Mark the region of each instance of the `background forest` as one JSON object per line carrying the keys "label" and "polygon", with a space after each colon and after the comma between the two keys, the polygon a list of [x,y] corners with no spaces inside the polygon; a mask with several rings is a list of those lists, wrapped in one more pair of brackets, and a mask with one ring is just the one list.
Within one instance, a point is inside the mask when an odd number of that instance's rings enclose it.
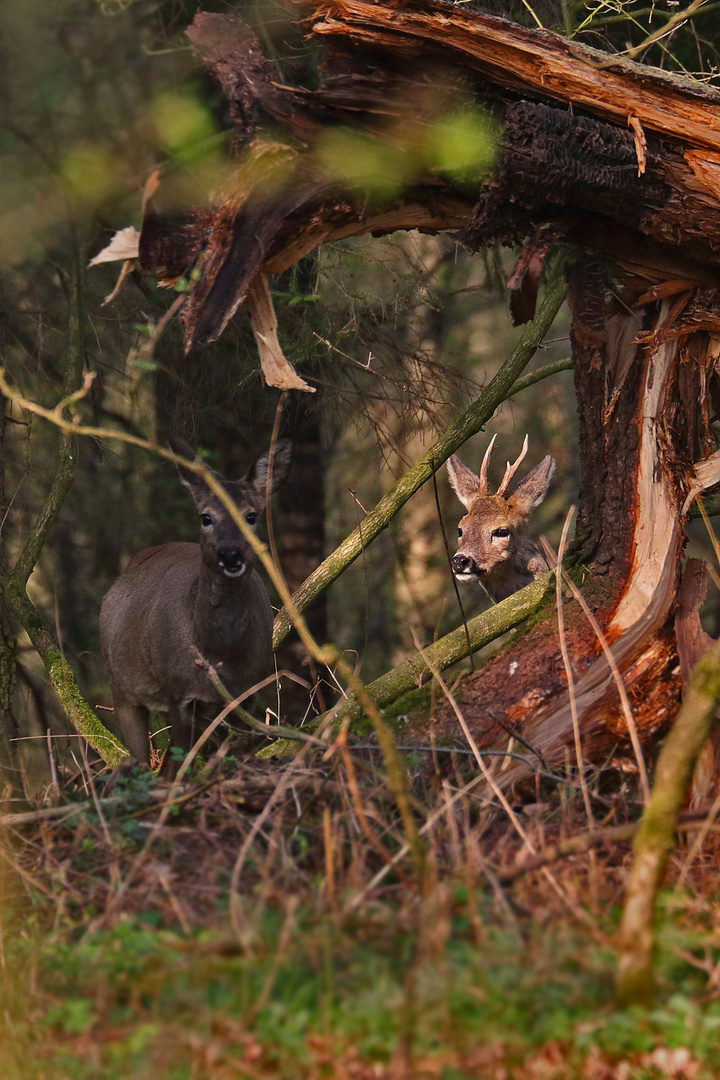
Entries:
{"label": "background forest", "polygon": [[[320,780],[306,777],[314,816],[286,834],[246,831],[247,890],[224,897],[220,920],[197,882],[238,883],[237,839],[218,828],[216,865],[190,841],[180,856],[158,843],[161,889],[128,900],[140,874],[133,861],[148,835],[125,820],[96,865],[81,863],[108,828],[102,813],[69,837],[42,834],[30,863],[7,858],[5,924],[23,931],[0,951],[7,973],[33,960],[42,990],[9,977],[4,995],[8,1076],[498,1076],[710,1076],[717,1063],[717,947],[714,903],[697,886],[691,919],[662,945],[666,996],[656,1015],[603,1011],[610,976],[607,944],[621,890],[622,860],[573,865],[561,886],[539,873],[512,901],[482,866],[511,842],[496,828],[489,848],[464,846],[485,809],[473,807],[437,841],[416,907],[403,898],[406,877],[346,931],[340,897],[361,896],[379,863],[371,841],[340,855],[351,800],[321,811]],[[86,422],[165,443],[178,433],[224,476],[241,476],[270,441],[275,422],[296,444],[291,477],[274,500],[272,521],[282,570],[295,589],[492,378],[521,338],[509,319],[505,282],[517,253],[494,248],[473,256],[451,237],[406,233],[330,243],[270,282],[283,350],[316,393],[281,395],[264,384],[248,319],[241,310],[217,343],[185,355],[180,324],[163,318],[188,282],[166,289],[137,269],[113,297],[118,264],[87,265],[118,229],[139,224],[144,187],[153,168],[161,169],[164,213],[202,202],[223,179],[232,129],[225,100],[182,37],[197,5],[174,0],[18,2],[0,13],[0,366],[25,396],[49,408],[78,387],[82,368],[97,373],[83,411]],[[110,697],[99,653],[98,612],[104,594],[135,551],[171,538],[196,539],[196,515],[172,465],[124,443],[86,439],[73,443],[67,497],[49,511],[47,497],[66,461],[57,429],[8,402],[0,418],[0,580],[41,530],[43,539],[28,587],[30,599],[74,671],[83,695],[111,729]],[[460,509],[443,469],[305,615],[317,640],[334,642],[366,684],[414,652],[413,630],[425,645],[462,622],[449,565]],[[543,2],[480,5],[533,28],[538,23],[589,44],[714,84],[720,56],[717,4],[694,2],[690,20],[677,20],[678,4]],[[529,369],[556,363],[556,373],[506,401],[459,456],[476,470],[490,436],[498,434],[494,480],[529,433],[531,465],[550,452],[558,462],[555,480],[531,527],[555,545],[579,486],[575,395],[569,365],[568,313],[563,309]],[[13,740],[27,798],[47,807],[87,766],[34,645],[0,598],[0,716],[5,749]],[[312,85],[317,57],[307,56],[282,3],[204,3],[203,10],[237,11],[253,25],[279,72]],[[290,635],[276,659],[309,687],[283,678],[270,706],[282,723],[298,723],[331,705],[338,688],[330,672],[318,684],[301,644]],[[203,954],[182,951],[202,925],[221,932]],[[488,604],[481,589],[470,586],[459,594],[467,618]],[[182,859],[193,865],[193,903],[177,898]],[[712,546],[702,525],[695,525],[690,552],[709,557]],[[399,824],[380,825],[376,831],[394,852],[403,844]],[[557,830],[578,823],[569,784]],[[132,812],[148,798],[145,781],[131,781]],[[712,588],[704,623],[715,633],[717,594]],[[498,977],[482,981],[475,967],[483,954]],[[367,806],[383,808],[383,784],[376,784]],[[97,889],[103,875],[112,880],[112,902]],[[533,956],[532,975],[519,977],[524,955]],[[202,827],[212,828],[214,807],[202,808]],[[34,1029],[43,1048],[28,1065]]]}
{"label": "background forest", "polygon": [[[175,296],[136,273],[112,302],[103,304],[115,284],[116,265],[86,266],[116,229],[138,220],[142,186],[152,164],[164,166],[174,198],[193,200],[218,172],[225,122],[219,96],[178,36],[190,15],[181,5],[78,9],[70,4],[66,16],[39,31],[31,8],[17,9],[8,20],[4,94],[8,124],[3,147],[3,362],[9,377],[29,398],[54,406],[63,382],[70,318],[79,317],[85,368],[98,373],[91,392],[92,422],[165,443],[170,432],[183,435],[224,475],[241,475],[270,440],[279,393],[264,385],[248,321],[241,313],[221,341],[186,358],[178,324],[170,322],[149,358],[141,349]],[[316,395],[297,395],[285,406],[281,430],[295,441],[294,472],[278,498],[276,529],[284,572],[293,589],[356,525],[361,515],[476,395],[511,351],[521,332],[508,324],[501,252],[475,259],[450,239],[401,234],[384,240],[359,239],[328,246],[272,283],[282,342],[288,358],[317,389]],[[98,646],[97,614],[104,593],[134,552],[169,538],[195,538],[194,514],[172,468],[131,447],[83,441],[76,450],[75,481],[31,580],[31,597],[56,634],[89,702],[108,705]],[[417,494],[388,530],[316,605],[310,620],[319,640],[331,639],[349,654],[367,682],[412,650],[411,624],[425,643],[457,624],[459,615],[434,494],[430,486]],[[537,527],[557,531],[577,484],[572,448],[574,412],[570,375],[561,375],[508,403],[487,430],[499,432],[499,454],[514,458],[527,431],[533,461],[552,451],[559,473]],[[56,466],[55,431],[10,409],[3,420],[5,558],[13,563],[50,488]],[[13,710],[25,739],[62,729],[62,716],[32,645],[20,639]],[[442,473],[437,489],[446,532],[453,542],[460,507]],[[561,326],[538,353],[537,366],[569,355],[567,338]],[[266,34],[283,28],[282,11],[263,6],[254,12]],[[289,645],[279,664],[303,672],[303,657]],[[483,591],[465,589],[462,598],[469,614],[483,604]],[[477,468],[487,439],[468,447],[467,460]],[[70,293],[76,273],[83,289],[75,313]],[[289,704],[297,719],[311,705],[307,697]]]}

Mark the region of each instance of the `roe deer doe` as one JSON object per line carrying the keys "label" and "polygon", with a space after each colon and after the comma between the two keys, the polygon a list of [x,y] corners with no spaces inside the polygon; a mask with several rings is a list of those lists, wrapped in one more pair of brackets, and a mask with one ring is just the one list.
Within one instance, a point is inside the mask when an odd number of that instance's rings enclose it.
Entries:
{"label": "roe deer doe", "polygon": [[[170,745],[187,750],[223,703],[190,652],[193,645],[216,668],[221,679],[235,697],[270,673],[272,612],[265,588],[254,568],[255,554],[224,506],[197,475],[179,467],[181,481],[190,490],[200,517],[200,543],[171,542],[139,552],[105,595],[100,614],[101,646],[121,736],[133,759],[149,765],[149,710],[169,714]],[[253,525],[265,503],[270,453],[261,454],[244,480],[230,481],[217,477],[249,525]],[[272,490],[285,480],[290,465],[291,442],[277,442],[272,460]],[[169,440],[174,452],[194,461],[194,451],[180,439]],[[167,754],[162,771],[171,775],[175,766]]]}
{"label": "roe deer doe", "polygon": [[528,440],[526,435],[520,454],[512,466],[508,461],[504,476],[495,494],[488,493],[488,466],[496,436],[493,436],[484,456],[478,477],[454,455],[447,462],[452,487],[469,513],[460,520],[458,530],[459,542],[457,551],[452,560],[453,573],[459,581],[477,580],[481,582],[493,601],[504,599],[547,571],[549,567],[538,545],[523,534],[522,530],[531,510],[543,501],[555,468],[555,461],[549,454],[522,480],[512,495],[507,496],[507,489],[527,452]]}

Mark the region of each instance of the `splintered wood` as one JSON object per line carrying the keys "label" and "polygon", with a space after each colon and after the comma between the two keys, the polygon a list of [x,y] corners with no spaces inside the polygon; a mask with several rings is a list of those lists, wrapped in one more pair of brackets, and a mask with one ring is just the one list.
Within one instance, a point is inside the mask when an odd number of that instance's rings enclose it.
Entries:
{"label": "splintered wood", "polygon": [[[434,0],[400,4],[332,1],[303,8],[310,37],[329,51],[316,90],[280,84],[254,33],[232,15],[198,13],[187,33],[192,46],[224,90],[235,127],[234,152],[222,190],[209,194],[206,205],[162,215],[146,197],[139,250],[141,265],[167,279],[196,272],[182,315],[187,351],[215,341],[251,291],[257,275],[281,272],[322,243],[361,233],[384,234],[398,229],[453,230],[471,248],[495,242],[522,243],[538,233],[543,250],[549,237],[601,251],[618,264],[649,271],[658,280],[673,276],[715,287],[720,279],[720,93],[716,90],[607,55],[552,34],[519,27],[507,21]],[[354,131],[402,151],[414,125],[425,129],[459,107],[492,115],[497,126],[497,160],[491,176],[478,174],[476,194],[466,181],[421,165],[393,197],[378,201],[327,174],[319,148],[328,129]],[[520,276],[513,312],[518,321],[532,317],[535,283],[546,251],[536,248],[527,272]],[[422,53],[423,65],[406,64]]]}
{"label": "splintered wood", "polygon": [[316,389],[299,377],[285,357],[278,339],[276,318],[265,274],[259,274],[254,280],[248,293],[246,301],[266,383],[271,386],[283,389],[296,389],[311,393]]}

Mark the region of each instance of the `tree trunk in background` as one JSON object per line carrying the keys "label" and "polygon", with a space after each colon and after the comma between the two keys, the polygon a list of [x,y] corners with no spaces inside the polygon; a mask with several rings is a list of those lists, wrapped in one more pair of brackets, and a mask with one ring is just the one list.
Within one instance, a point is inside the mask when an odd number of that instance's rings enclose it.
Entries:
{"label": "tree trunk in background", "polygon": [[[16,750],[13,740],[17,738],[18,728],[13,708],[14,698],[16,661],[15,646],[15,637],[2,591],[0,591],[0,785],[3,791],[8,783],[14,791],[19,791],[21,787]],[[4,518],[7,507],[7,495],[5,487],[4,446],[5,424],[4,408],[5,404],[4,399],[0,399],[0,515]],[[7,571],[4,537],[0,528],[0,579],[4,579]]]}
{"label": "tree trunk in background", "polygon": [[[439,631],[439,626],[445,612],[447,583],[450,572],[442,539],[442,522],[438,520],[438,512],[432,483],[419,490],[399,515],[393,534],[395,549],[394,587],[395,617],[397,624],[396,646],[392,658],[392,667],[416,652],[411,631],[413,628],[422,642],[432,641]],[[431,443],[437,430],[419,416],[414,423],[415,430],[411,434],[405,431],[398,440],[405,461],[413,462],[419,459]],[[401,475],[403,470],[399,468],[394,477]]]}
{"label": "tree trunk in background", "polygon": [[[322,442],[321,408],[315,400],[310,417],[300,411],[295,397],[288,406],[286,422],[291,432],[296,432],[292,469],[289,482],[281,488],[277,498],[279,504],[281,529],[278,539],[278,552],[281,567],[290,588],[293,592],[321,562],[325,554],[324,452]],[[283,721],[299,722],[314,704],[311,715],[329,705],[334,698],[333,686],[327,680],[323,670],[319,670],[310,662],[303,645],[293,631],[276,651],[276,667],[288,669],[312,684],[321,679],[320,700],[313,702],[305,689],[291,680],[284,679],[281,686],[281,704]],[[317,641],[323,643],[328,640],[327,595],[323,594],[303,612],[309,628]]]}
{"label": "tree trunk in background", "polygon": [[[16,665],[15,638],[3,592],[0,588],[0,796],[8,783],[15,792],[22,790],[15,743],[18,733],[18,727],[13,708],[14,700]],[[6,489],[5,452],[5,434],[6,430],[5,399],[0,395],[0,580],[4,580],[8,570],[6,552],[4,527],[7,519],[8,497]],[[4,329],[0,320],[0,337],[2,341],[2,354],[5,355],[5,338]]]}
{"label": "tree trunk in background", "polygon": [[[420,489],[398,515],[392,533],[395,550],[394,579],[394,616],[396,627],[392,666],[396,666],[415,652],[412,629],[424,643],[436,637],[446,607],[445,598],[450,571],[442,538],[442,522],[439,518],[434,486],[431,482]],[[382,425],[391,431],[394,451],[386,454],[390,470],[385,489],[392,486],[413,462],[419,460],[450,421],[450,408],[444,409],[440,415],[435,404],[431,410],[426,406],[413,408],[410,412],[388,409]],[[439,313],[425,303],[415,309],[409,326],[404,327],[404,339],[397,345],[400,351],[416,357],[414,375],[420,387],[432,387],[432,376],[429,365],[442,363],[443,319]],[[443,260],[443,249],[423,237],[422,260],[423,271],[428,282],[439,271]]]}

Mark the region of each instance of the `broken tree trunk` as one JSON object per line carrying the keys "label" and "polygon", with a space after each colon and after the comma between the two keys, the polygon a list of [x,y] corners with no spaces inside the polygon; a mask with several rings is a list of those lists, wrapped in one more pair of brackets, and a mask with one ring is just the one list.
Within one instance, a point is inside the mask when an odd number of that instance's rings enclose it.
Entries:
{"label": "broken tree trunk", "polygon": [[[253,32],[231,16],[199,13],[187,33],[192,45],[223,86],[235,122],[237,159],[220,194],[206,206],[162,216],[147,199],[139,249],[141,264],[169,280],[195,269],[195,282],[182,311],[188,350],[216,339],[244,301],[260,272],[279,273],[322,242],[355,234],[417,228],[425,231],[458,230],[465,242],[476,246],[493,241],[520,242],[539,229],[593,248],[631,269],[648,263],[672,277],[712,285],[720,283],[720,93],[701,84],[673,77],[567,41],[552,33],[534,31],[439,1],[411,4],[335,1],[305,8],[310,36],[327,51],[317,91],[280,85]],[[425,140],[453,114],[472,111],[492,118],[500,151],[491,177],[459,175],[426,154]],[[386,170],[405,169],[396,197],[374,198],[362,185],[345,182],[328,167],[326,135],[343,125],[363,134],[352,146],[357,155],[382,148]]]}
{"label": "broken tree trunk", "polygon": [[[645,305],[634,280],[617,301],[596,265],[580,264],[572,272],[573,348],[580,419],[581,493],[575,552],[583,571],[582,591],[608,639],[625,685],[641,740],[646,742],[668,724],[677,709],[683,687],[672,615],[678,589],[683,537],[683,515],[694,462],[708,453],[710,437],[706,387],[720,354],[720,296],[685,292],[679,301]],[[512,651],[503,653],[464,683],[457,696],[480,746],[498,748],[507,745],[507,723],[513,724],[549,764],[561,764],[573,731],[567,684],[553,616],[530,630]],[[565,617],[581,732],[596,760],[629,734],[617,687],[596,635],[577,604],[565,604]],[[513,786],[527,770],[523,763],[511,762],[499,778],[503,786]],[[435,734],[455,732],[454,713],[443,710]],[[715,335],[706,329],[712,319],[718,320]],[[717,482],[718,470],[706,479]]]}
{"label": "broken tree trunk", "polygon": [[[258,285],[328,239],[400,229],[451,230],[471,248],[497,242],[525,245],[511,282],[515,320],[531,318],[544,258],[560,242],[576,254],[571,276],[573,357],[579,410],[582,483],[575,549],[585,595],[611,647],[643,739],[668,725],[680,700],[681,680],[672,615],[678,590],[684,519],[694,493],[709,489],[720,477],[713,457],[708,399],[714,393],[720,334],[720,92],[604,54],[543,31],[531,30],[439,0],[375,3],[364,0],[328,0],[301,8],[312,45],[326,49],[315,90],[281,84],[252,32],[230,16],[199,13],[188,33],[193,47],[222,85],[234,120],[236,156],[221,194],[202,207],[163,217],[148,200],[139,246],[140,262],[165,278],[193,276],[182,312],[187,350],[212,342]],[[554,619],[549,616],[464,684],[458,697],[479,746],[505,747],[509,722],[549,761],[562,761],[571,731],[570,704]],[[564,611],[582,733],[598,751],[627,736],[627,720],[597,635],[575,602]],[[497,154],[473,173],[454,170],[428,152],[426,139],[456,115],[486,118]],[[379,153],[388,182],[380,195],[352,160]],[[341,169],[327,148],[343,129],[353,133]],[[505,787],[520,781],[528,766],[512,761],[499,777]],[[439,715],[436,734],[455,732],[450,712]]]}

